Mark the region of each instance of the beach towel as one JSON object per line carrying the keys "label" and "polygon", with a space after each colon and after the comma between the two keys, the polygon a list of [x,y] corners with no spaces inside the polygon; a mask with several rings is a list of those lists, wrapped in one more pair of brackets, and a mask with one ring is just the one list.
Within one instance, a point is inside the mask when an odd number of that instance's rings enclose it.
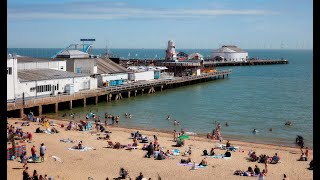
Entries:
{"label": "beach towel", "polygon": [[[193,163],[177,163],[177,165],[183,166],[187,166],[192,167],[193,165]],[[197,162],[195,165],[195,168],[204,168],[208,166],[199,165]]]}
{"label": "beach towel", "polygon": [[224,158],[224,154],[216,154],[218,155],[208,156],[206,157],[215,158]]}
{"label": "beach towel", "polygon": [[74,143],[75,141],[68,138],[67,139],[63,138],[65,139],[60,139],[60,142],[70,143]]}
{"label": "beach towel", "polygon": [[77,149],[73,147],[72,148],[68,148],[68,150],[76,150],[83,151],[94,150],[94,148],[92,147],[84,147],[81,149]]}
{"label": "beach towel", "polygon": [[172,150],[173,155],[175,156],[179,156],[180,154],[180,150],[176,149]]}

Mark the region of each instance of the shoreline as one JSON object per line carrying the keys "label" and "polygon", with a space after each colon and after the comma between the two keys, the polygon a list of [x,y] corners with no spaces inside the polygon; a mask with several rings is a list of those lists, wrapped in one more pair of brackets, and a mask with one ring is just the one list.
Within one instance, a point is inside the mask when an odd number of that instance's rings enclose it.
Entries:
{"label": "shoreline", "polygon": [[[225,135],[223,135],[223,139],[225,143],[226,139],[234,142],[249,143],[263,145],[268,145],[280,147],[294,148],[298,149],[299,148],[297,145],[293,144],[292,145],[286,144],[281,144],[281,142],[277,142],[273,143],[269,142],[262,143],[264,142],[259,142],[246,140],[238,139],[231,136]],[[168,130],[156,128],[144,127],[140,126],[136,126],[128,127],[120,124],[118,125],[108,125],[108,127],[125,129],[140,130],[151,132],[156,131],[161,133],[165,133],[172,136],[172,134],[173,132]],[[47,118],[58,121],[64,122],[73,121],[80,122],[80,120],[65,119],[53,117],[49,115]],[[203,140],[214,141],[206,138],[206,134],[201,133],[197,133],[197,135],[192,135],[193,137],[197,137],[202,139]],[[310,149],[313,149],[313,146],[306,146]],[[218,140],[215,140],[215,142],[218,142]],[[103,121],[105,120],[101,121],[104,125]],[[107,120],[110,121],[110,119]]]}

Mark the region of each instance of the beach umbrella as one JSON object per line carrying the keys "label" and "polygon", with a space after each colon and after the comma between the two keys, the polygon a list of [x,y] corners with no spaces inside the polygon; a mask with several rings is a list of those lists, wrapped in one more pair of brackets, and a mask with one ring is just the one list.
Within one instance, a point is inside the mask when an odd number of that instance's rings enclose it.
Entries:
{"label": "beach umbrella", "polygon": [[178,137],[178,138],[182,140],[183,139],[187,139],[191,138],[187,135],[182,135]]}

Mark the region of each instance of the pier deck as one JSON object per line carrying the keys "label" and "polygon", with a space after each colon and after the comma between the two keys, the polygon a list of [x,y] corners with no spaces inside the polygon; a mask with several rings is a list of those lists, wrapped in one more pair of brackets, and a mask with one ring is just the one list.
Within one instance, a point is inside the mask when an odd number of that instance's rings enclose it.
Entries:
{"label": "pier deck", "polygon": [[82,105],[86,106],[88,98],[94,99],[94,104],[98,104],[99,99],[103,98],[104,101],[119,100],[124,95],[129,98],[132,92],[133,97],[138,95],[136,94],[143,94],[144,92],[149,94],[157,91],[161,91],[164,89],[168,89],[192,84],[217,79],[228,77],[232,72],[231,70],[225,70],[212,73],[203,74],[196,76],[192,76],[176,77],[173,79],[161,79],[150,81],[140,81],[132,83],[129,83],[118,86],[114,86],[99,88],[94,90],[82,91],[70,95],[66,94],[60,94],[56,96],[45,97],[37,98],[33,98],[26,100],[19,99],[14,102],[7,102],[7,112],[12,112],[9,115],[21,117],[23,116],[25,110],[32,110],[37,115],[41,115],[44,109],[43,106],[45,106],[46,110],[52,106],[51,108],[53,112],[58,112],[58,107],[60,103],[67,103],[67,108],[72,110],[73,102],[78,104],[80,99]]}

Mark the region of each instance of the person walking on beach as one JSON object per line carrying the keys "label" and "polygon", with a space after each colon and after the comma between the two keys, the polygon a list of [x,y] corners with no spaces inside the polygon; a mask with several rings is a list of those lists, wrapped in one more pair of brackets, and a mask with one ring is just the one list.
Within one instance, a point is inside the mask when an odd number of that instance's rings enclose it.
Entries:
{"label": "person walking on beach", "polygon": [[40,152],[41,162],[44,162],[44,157],[46,149],[46,146],[45,148],[44,143],[42,143],[40,147]]}
{"label": "person walking on beach", "polygon": [[173,137],[173,141],[176,142],[177,136],[176,130],[174,130]]}
{"label": "person walking on beach", "polygon": [[25,151],[21,156],[20,159],[21,159],[21,163],[25,164],[22,166],[25,167],[27,166],[27,161],[28,159]]}

